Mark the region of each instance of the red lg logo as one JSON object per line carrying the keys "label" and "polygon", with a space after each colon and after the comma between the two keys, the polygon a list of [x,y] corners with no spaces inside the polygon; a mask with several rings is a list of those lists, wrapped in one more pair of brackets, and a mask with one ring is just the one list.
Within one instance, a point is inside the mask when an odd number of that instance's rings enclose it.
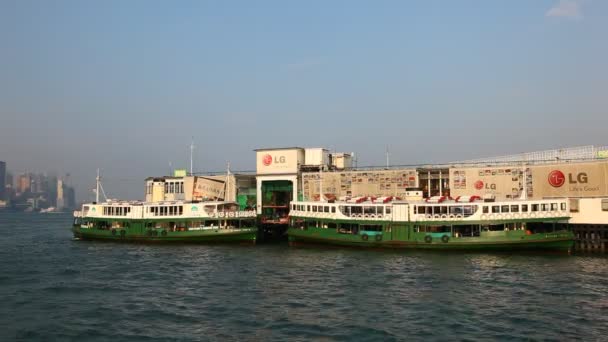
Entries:
{"label": "red lg logo", "polygon": [[550,185],[557,188],[557,187],[561,187],[565,182],[565,175],[560,171],[558,170],[554,170],[549,173],[548,177],[548,181]]}
{"label": "red lg logo", "polygon": [[269,166],[271,164],[273,159],[271,155],[268,154],[263,157],[263,163],[265,166]]}
{"label": "red lg logo", "polygon": [[480,180],[479,180],[474,183],[474,187],[478,190],[481,190],[484,186],[484,182]]}

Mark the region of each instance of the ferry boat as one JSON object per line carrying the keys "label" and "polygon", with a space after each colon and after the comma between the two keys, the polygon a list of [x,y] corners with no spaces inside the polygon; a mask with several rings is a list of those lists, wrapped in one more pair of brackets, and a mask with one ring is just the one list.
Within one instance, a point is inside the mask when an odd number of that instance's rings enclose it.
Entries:
{"label": "ferry boat", "polygon": [[296,201],[291,203],[290,222],[288,233],[290,245],[307,243],[379,248],[401,248],[455,250],[553,250],[570,252],[574,242],[574,234],[568,229],[569,211],[568,199],[532,200],[517,200],[486,202],[476,196],[453,198],[435,197],[422,201],[400,201],[389,197],[381,198],[360,198],[334,202]]}
{"label": "ferry boat", "polygon": [[73,228],[74,237],[80,239],[94,239],[124,241],[165,242],[231,242],[255,244],[257,232],[255,211],[240,211],[238,204],[233,202],[193,202],[189,203],[180,201],[170,202],[153,202],[149,203],[139,202],[108,201],[104,203],[83,204],[81,210],[74,213],[75,218]]}

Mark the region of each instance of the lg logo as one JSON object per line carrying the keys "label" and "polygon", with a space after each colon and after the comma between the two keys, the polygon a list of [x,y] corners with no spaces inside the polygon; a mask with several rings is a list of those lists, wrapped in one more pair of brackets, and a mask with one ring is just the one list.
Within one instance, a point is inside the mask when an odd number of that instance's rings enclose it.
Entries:
{"label": "lg logo", "polygon": [[273,158],[270,154],[266,154],[263,158],[262,161],[265,166],[270,166],[273,162],[273,160],[275,164],[283,164],[287,161],[286,160],[285,156],[276,156]]}
{"label": "lg logo", "polygon": [[[551,186],[556,187],[560,187],[564,185],[566,181],[566,177],[563,172],[558,170],[554,170],[549,173],[548,177],[548,181]],[[582,172],[577,174],[576,173],[576,177],[571,173],[568,174],[568,184],[575,184],[579,183],[584,184],[588,183],[588,177],[586,173]]]}

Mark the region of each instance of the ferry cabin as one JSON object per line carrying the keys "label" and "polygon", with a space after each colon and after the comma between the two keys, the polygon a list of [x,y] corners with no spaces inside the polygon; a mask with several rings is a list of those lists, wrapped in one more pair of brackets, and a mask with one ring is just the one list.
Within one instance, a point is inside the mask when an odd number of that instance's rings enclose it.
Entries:
{"label": "ferry cabin", "polygon": [[341,244],[367,244],[371,242],[396,245],[412,243],[432,245],[439,244],[454,246],[459,243],[462,247],[468,243],[497,243],[501,241],[515,240],[526,241],[533,237],[550,234],[562,237],[571,236],[571,232],[562,234],[568,227],[569,212],[568,201],[563,199],[524,201],[486,202],[475,202],[476,198],[465,198],[463,202],[453,201],[376,203],[372,202],[352,203],[295,202],[291,204],[290,238],[292,241],[305,240],[329,241]]}

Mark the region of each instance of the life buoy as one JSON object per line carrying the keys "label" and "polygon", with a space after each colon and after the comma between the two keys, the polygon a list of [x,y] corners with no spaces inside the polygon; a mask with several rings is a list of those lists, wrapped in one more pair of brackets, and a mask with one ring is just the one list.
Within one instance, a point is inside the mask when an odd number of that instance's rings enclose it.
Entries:
{"label": "life buoy", "polygon": [[362,238],[363,241],[368,241],[368,237],[369,238],[367,234],[363,234],[361,238]]}
{"label": "life buoy", "polygon": [[111,229],[111,233],[114,237],[116,234],[116,230],[115,229]]}
{"label": "life buoy", "polygon": [[375,241],[379,242],[382,241],[382,235],[380,234],[375,236]]}
{"label": "life buoy", "polygon": [[432,241],[432,237],[430,235],[426,235],[424,238],[424,241],[427,243],[431,243]]}
{"label": "life buoy", "polygon": [[537,216],[536,212],[531,212],[530,215],[531,218],[536,218]]}
{"label": "life buoy", "polygon": [[365,218],[370,218],[370,215],[369,214],[365,214],[364,217]]}
{"label": "life buoy", "polygon": [[440,217],[440,215],[439,214],[435,214],[434,217],[434,219],[439,219]]}
{"label": "life buoy", "polygon": [[162,230],[161,235],[164,237],[168,236],[167,235],[167,231],[166,230]]}
{"label": "life buoy", "polygon": [[480,216],[481,221],[482,220],[486,220],[488,216],[489,215],[483,214]]}
{"label": "life buoy", "polygon": [[232,218],[233,216],[234,218],[234,212],[230,212],[229,211],[228,216]]}
{"label": "life buoy", "polygon": [[221,218],[225,217],[225,213],[223,212],[219,212],[219,217],[223,217]]}
{"label": "life buoy", "polygon": [[441,217],[441,219],[447,219],[448,216],[446,214],[442,214]]}
{"label": "life buoy", "polygon": [[427,219],[431,219],[432,217],[432,215],[430,214],[426,214],[426,216],[425,216]]}
{"label": "life buoy", "polygon": [[450,214],[448,217],[451,219],[454,219],[455,217],[455,215],[454,214]]}
{"label": "life buoy", "polygon": [[447,243],[449,241],[449,237],[447,235],[443,235],[441,238],[441,240],[443,243]]}
{"label": "life buoy", "polygon": [[456,217],[456,219],[462,219],[463,217],[463,215],[461,214],[457,214]]}

